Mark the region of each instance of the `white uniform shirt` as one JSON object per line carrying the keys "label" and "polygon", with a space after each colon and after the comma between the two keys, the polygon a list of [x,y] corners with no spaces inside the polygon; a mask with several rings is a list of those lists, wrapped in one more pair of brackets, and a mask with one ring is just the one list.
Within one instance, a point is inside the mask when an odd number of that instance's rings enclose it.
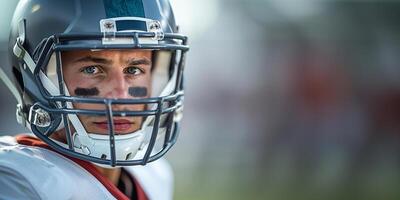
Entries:
{"label": "white uniform shirt", "polygon": [[[38,147],[17,144],[13,137],[5,136],[7,137],[0,137],[0,200],[12,200],[25,199],[40,200],[53,199],[62,200],[67,199],[71,200],[80,199],[90,199],[94,200],[115,199],[105,187],[92,175],[78,164],[53,151]],[[124,167],[124,169],[134,177],[141,186],[149,199],[162,200],[172,199],[173,183],[172,171],[168,163],[163,158],[143,166]]]}

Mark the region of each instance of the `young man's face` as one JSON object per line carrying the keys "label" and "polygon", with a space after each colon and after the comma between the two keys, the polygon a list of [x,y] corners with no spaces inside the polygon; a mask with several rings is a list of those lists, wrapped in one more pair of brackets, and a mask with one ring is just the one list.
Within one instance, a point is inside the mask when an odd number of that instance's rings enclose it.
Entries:
{"label": "young man's face", "polygon": [[[62,52],[62,60],[63,72],[65,83],[71,96],[110,98],[127,99],[149,97],[151,90],[151,67],[152,55],[151,51],[143,50],[108,50],[96,51],[85,50],[81,51]],[[79,115],[80,120],[88,133],[108,134],[107,116]],[[143,121],[143,117],[113,117],[114,123],[114,131],[118,134],[124,134],[139,130]],[[144,110],[146,106],[142,104],[128,105],[118,104],[120,105],[113,105],[111,109],[118,111],[137,111]],[[102,110],[106,109],[105,105],[97,104],[90,104],[74,103],[74,108],[81,109]]]}

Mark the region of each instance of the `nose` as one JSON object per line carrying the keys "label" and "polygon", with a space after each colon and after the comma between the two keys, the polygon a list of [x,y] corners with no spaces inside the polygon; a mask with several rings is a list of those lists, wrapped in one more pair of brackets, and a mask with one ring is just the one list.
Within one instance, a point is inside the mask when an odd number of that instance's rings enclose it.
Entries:
{"label": "nose", "polygon": [[108,79],[105,83],[106,85],[107,91],[105,95],[106,98],[120,98],[124,99],[125,98],[129,98],[129,94],[128,89],[129,91],[129,85],[123,72],[115,70],[109,74]]}

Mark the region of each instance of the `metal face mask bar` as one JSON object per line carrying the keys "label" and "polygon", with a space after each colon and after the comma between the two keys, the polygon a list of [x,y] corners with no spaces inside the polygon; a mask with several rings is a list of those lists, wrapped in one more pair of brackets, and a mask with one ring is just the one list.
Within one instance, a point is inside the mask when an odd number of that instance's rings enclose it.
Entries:
{"label": "metal face mask bar", "polygon": [[[54,148],[62,153],[74,156],[78,158],[84,158],[93,162],[115,166],[145,164],[148,162],[154,161],[166,153],[176,141],[178,135],[179,127],[178,122],[168,123],[165,131],[163,149],[156,154],[151,156],[152,151],[159,133],[160,121],[161,115],[166,114],[171,118],[181,107],[181,98],[183,97],[183,93],[178,93],[169,97],[164,97],[148,99],[135,100],[123,99],[118,100],[106,99],[81,99],[78,97],[67,97],[75,100],[64,100],[70,102],[87,102],[107,105],[107,109],[103,111],[95,110],[88,110],[64,108],[60,109],[53,109],[38,102],[31,107],[31,129],[39,138],[49,143]],[[109,135],[110,151],[111,159],[107,160],[76,152],[76,150],[73,145],[73,141],[71,129],[69,126],[68,115],[71,114],[76,115],[80,114],[102,116],[106,116],[109,127]],[[148,146],[142,160],[116,160],[115,151],[115,136],[113,118],[115,116],[131,116],[154,117],[154,121]],[[51,117],[61,115],[65,125],[65,127],[68,145],[68,149],[63,148],[56,142],[50,139],[49,137],[52,133],[50,129],[40,130],[46,127],[45,125],[51,123]],[[112,111],[112,104],[126,104],[156,103],[157,107],[155,109],[143,111]],[[163,102],[172,102],[174,105],[167,108],[162,108]],[[101,102],[95,102],[90,100],[101,100]]]}
{"label": "metal face mask bar", "polygon": [[[130,20],[107,20],[100,22],[106,30],[101,33],[72,34],[61,34],[53,35],[42,41],[36,67],[31,66],[35,62],[29,61],[29,57],[18,40],[14,48],[14,53],[25,62],[24,66],[30,68],[37,83],[43,99],[31,106],[29,114],[29,120],[32,131],[38,137],[43,140],[56,150],[62,153],[101,164],[114,166],[135,165],[142,165],[160,158],[172,147],[178,137],[179,127],[179,121],[183,106],[183,74],[185,54],[188,50],[187,37],[179,34],[165,33],[160,32],[159,26],[156,22],[146,23],[147,28],[154,31],[109,31],[115,28],[118,23],[126,24]],[[157,97],[134,99],[111,99],[70,96],[66,94],[62,72],[61,51],[84,50],[106,50],[109,49],[134,49],[167,50],[172,51],[176,57],[169,66],[176,67],[175,87],[171,93],[163,94]],[[106,159],[85,154],[85,150],[77,153],[68,115],[76,115],[80,114],[89,115],[106,116],[108,125],[108,132],[110,157]],[[113,119],[114,116],[136,116],[145,117],[147,121],[151,121],[152,125],[150,138],[145,142],[146,148],[142,158],[131,160],[121,160],[116,158],[116,142]],[[52,94],[43,82],[43,75],[52,54],[56,55],[58,82],[58,95]],[[122,105],[124,104],[136,105],[135,104],[155,105],[155,108],[141,111],[112,111],[112,105]],[[49,138],[52,133],[56,130],[60,123],[64,123],[66,133],[67,147]],[[161,151],[151,154],[159,136],[161,121],[167,124],[165,129],[164,140]],[[104,105],[106,109],[102,110],[74,109],[71,103],[80,103]],[[167,116],[162,118],[162,114]]]}

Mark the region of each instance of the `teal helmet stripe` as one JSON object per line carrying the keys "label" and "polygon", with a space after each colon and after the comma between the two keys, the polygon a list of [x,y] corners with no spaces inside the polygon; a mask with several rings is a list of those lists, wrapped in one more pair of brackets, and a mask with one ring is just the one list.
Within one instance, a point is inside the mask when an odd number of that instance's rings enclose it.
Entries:
{"label": "teal helmet stripe", "polygon": [[128,16],[135,17],[145,17],[144,9],[142,0],[103,0],[105,10],[107,18],[122,17],[130,17]]}

